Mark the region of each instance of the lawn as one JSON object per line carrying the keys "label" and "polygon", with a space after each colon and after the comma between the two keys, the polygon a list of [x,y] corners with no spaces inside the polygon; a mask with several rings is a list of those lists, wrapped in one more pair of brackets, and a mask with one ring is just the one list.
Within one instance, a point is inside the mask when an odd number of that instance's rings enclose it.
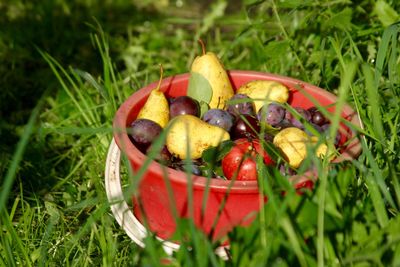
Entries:
{"label": "lawn", "polygon": [[[400,2],[395,0],[352,0],[180,1],[103,1],[99,3],[87,0],[59,1],[46,0],[34,2],[15,0],[0,3],[0,120],[0,266],[193,266],[400,266],[400,153],[400,14]],[[271,176],[266,181],[266,192],[270,200],[250,227],[234,229],[230,234],[230,258],[224,261],[212,252],[220,243],[211,241],[187,221],[183,221],[180,233],[181,249],[169,256],[154,236],[150,235],[145,239],[146,248],[136,245],[119,226],[111,212],[104,185],[105,162],[113,131],[112,120],[119,105],[137,90],[159,79],[159,64],[163,65],[165,77],[188,72],[194,57],[202,52],[197,42],[199,37],[205,42],[208,50],[217,53],[227,70],[252,70],[288,76],[316,85],[339,96],[340,104],[347,102],[359,113],[363,128],[358,129],[362,150],[361,155],[353,161],[332,165],[329,172],[320,171],[320,178],[313,189],[298,197],[293,190],[284,197]],[[129,170],[122,173],[127,177]]]}

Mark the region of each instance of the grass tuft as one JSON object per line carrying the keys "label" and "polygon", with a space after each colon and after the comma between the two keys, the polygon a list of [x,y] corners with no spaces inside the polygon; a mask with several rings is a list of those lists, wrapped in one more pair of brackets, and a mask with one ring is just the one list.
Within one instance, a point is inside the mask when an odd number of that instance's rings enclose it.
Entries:
{"label": "grass tuft", "polygon": [[[400,266],[400,186],[399,182],[400,164],[400,110],[399,25],[398,18],[399,2],[386,0],[338,1],[233,1],[220,0],[210,5],[193,1],[146,1],[140,5],[127,1],[108,2],[100,5],[90,1],[43,1],[35,5],[19,0],[7,5],[1,4],[0,51],[0,79],[3,89],[0,98],[0,134],[3,141],[0,146],[0,266],[159,266]],[[337,95],[336,112],[331,117],[331,137],[339,128],[341,107],[347,102],[355,108],[362,123],[362,129],[357,129],[363,150],[359,158],[335,165],[311,157],[306,163],[317,167],[318,177],[313,189],[298,195],[279,171],[269,168],[259,168],[260,201],[269,200],[249,227],[238,227],[228,234],[230,248],[227,261],[222,259],[213,252],[223,241],[213,241],[195,227],[192,221],[179,218],[174,210],[178,226],[176,236],[182,247],[169,255],[155,235],[150,234],[144,239],[145,249],[133,243],[112,216],[104,187],[104,166],[108,147],[113,135],[112,122],[116,110],[129,95],[158,78],[158,67],[161,62],[166,76],[187,72],[194,57],[200,53],[197,41],[201,37],[209,50],[220,56],[226,68],[272,72],[312,83]],[[151,160],[147,161],[138,171],[130,169],[127,159],[122,158],[122,171],[125,199],[130,200]],[[165,136],[161,136],[154,145],[152,156],[156,156],[162,147]],[[189,202],[196,201],[189,186]],[[205,200],[202,204],[205,213],[207,207]],[[168,200],[173,203],[174,199],[171,193]]]}

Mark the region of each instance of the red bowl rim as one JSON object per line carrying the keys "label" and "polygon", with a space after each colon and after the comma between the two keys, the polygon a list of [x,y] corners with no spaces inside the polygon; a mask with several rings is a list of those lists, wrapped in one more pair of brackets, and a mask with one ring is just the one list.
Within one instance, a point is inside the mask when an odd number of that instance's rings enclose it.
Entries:
{"label": "red bowl rim", "polygon": [[[140,166],[146,161],[147,157],[133,145],[125,130],[127,126],[128,115],[130,111],[141,99],[146,98],[150,91],[156,87],[159,82],[154,82],[142,88],[134,93],[120,106],[115,115],[113,123],[114,134],[114,138],[119,148],[127,157],[130,161],[134,161]],[[192,175],[192,182],[193,188],[203,188],[208,187],[214,191],[225,191],[229,188],[230,192],[235,193],[255,193],[259,192],[258,181],[232,181],[220,179],[210,179],[205,177]],[[323,91],[324,96],[333,102],[337,97],[333,94],[314,85],[289,77],[264,72],[235,70],[228,71],[229,77],[236,76],[247,77],[253,80],[261,79],[262,80],[271,80],[287,84],[287,83],[299,85],[301,87],[307,87],[307,91],[318,91],[319,95]],[[162,165],[153,160],[147,168],[152,170],[152,175],[162,177],[166,174],[171,182],[187,185],[188,174]],[[333,160],[334,163],[355,159],[361,152],[361,145],[358,138],[353,138],[349,144],[348,144],[342,154]],[[190,73],[185,73],[168,77],[163,79],[160,87],[163,91],[167,91],[171,83],[182,80],[188,80]],[[346,103],[343,108],[342,112],[350,116],[349,121],[357,127],[361,128],[360,120],[358,114]],[[293,182],[299,183],[314,177],[311,171],[301,175],[296,175],[289,178]],[[350,129],[352,137],[356,135],[353,129]]]}

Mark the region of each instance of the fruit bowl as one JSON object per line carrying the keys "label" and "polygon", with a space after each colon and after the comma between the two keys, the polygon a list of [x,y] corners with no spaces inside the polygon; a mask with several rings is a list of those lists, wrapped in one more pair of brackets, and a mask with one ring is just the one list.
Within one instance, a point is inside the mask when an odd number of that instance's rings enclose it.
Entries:
{"label": "fruit bowl", "polygon": [[[161,238],[166,239],[171,238],[176,228],[176,216],[193,219],[194,223],[207,234],[211,233],[214,238],[222,237],[235,226],[244,226],[250,224],[266,200],[260,196],[257,181],[235,181],[215,179],[192,175],[189,181],[187,173],[166,167],[154,161],[143,167],[149,158],[137,149],[130,139],[125,129],[136,119],[139,111],[146,101],[152,89],[156,87],[158,83],[153,83],[139,90],[130,96],[119,108],[114,119],[113,126],[115,130],[114,138],[119,148],[126,156],[135,172],[140,169],[144,171],[137,189],[138,194],[133,199],[133,208],[135,216],[141,221],[145,220],[151,231]],[[254,80],[270,80],[279,82],[289,88],[290,94],[288,103],[294,106],[308,108],[315,105],[312,100],[316,101],[330,112],[335,112],[336,96],[322,89],[302,81],[287,77],[266,73],[251,71],[229,71],[228,75],[234,89],[239,88],[242,84]],[[341,122],[340,126],[341,136],[340,144],[345,144],[340,150],[340,155],[331,162],[339,162],[356,158],[361,153],[361,146],[355,132]],[[180,74],[163,79],[160,88],[166,96],[173,97],[186,95],[189,78],[189,74]],[[357,127],[361,127],[358,115],[347,103],[341,112],[341,117]],[[317,179],[311,172],[303,175],[292,176],[290,180],[298,187],[306,184],[311,179]]]}

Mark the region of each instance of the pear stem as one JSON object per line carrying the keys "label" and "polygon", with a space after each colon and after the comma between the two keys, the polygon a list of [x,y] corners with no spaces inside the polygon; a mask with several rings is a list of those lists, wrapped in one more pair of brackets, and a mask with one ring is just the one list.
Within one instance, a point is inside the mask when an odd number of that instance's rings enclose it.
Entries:
{"label": "pear stem", "polygon": [[160,89],[161,82],[163,78],[163,68],[162,64],[158,65],[160,66],[160,78],[156,89]]}
{"label": "pear stem", "polygon": [[206,53],[205,45],[202,39],[198,39],[198,42],[201,44],[202,50],[203,55],[207,54]]}

